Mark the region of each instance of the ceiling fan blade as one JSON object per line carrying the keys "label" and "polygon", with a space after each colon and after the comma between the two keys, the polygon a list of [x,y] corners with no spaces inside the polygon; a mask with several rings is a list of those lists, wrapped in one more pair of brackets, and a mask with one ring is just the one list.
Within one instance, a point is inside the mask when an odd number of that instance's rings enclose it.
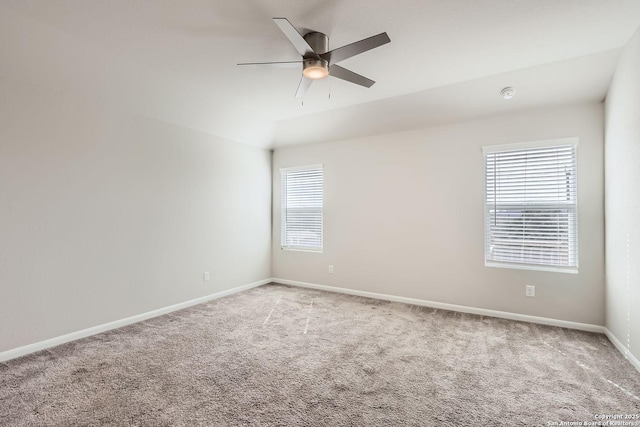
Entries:
{"label": "ceiling fan blade", "polygon": [[273,20],[297,50],[299,54],[303,56],[308,53],[315,53],[311,47],[303,37],[291,23],[285,18],[273,18]]}
{"label": "ceiling fan blade", "polygon": [[379,34],[347,45],[333,50],[321,55],[320,56],[331,64],[334,64],[359,54],[378,47],[391,41],[386,32]]}
{"label": "ceiling fan blade", "polygon": [[369,88],[376,82],[363,76],[342,67],[338,65],[331,65],[329,71],[329,75],[349,82],[363,86]]}
{"label": "ceiling fan blade", "polygon": [[237,65],[241,66],[250,65],[264,65],[280,67],[284,68],[288,68],[299,67],[302,63],[302,61],[287,61],[283,62],[267,62],[245,63],[238,63]]}
{"label": "ceiling fan blade", "polygon": [[313,80],[303,76],[300,82],[295,95],[296,98],[302,98],[313,82]]}

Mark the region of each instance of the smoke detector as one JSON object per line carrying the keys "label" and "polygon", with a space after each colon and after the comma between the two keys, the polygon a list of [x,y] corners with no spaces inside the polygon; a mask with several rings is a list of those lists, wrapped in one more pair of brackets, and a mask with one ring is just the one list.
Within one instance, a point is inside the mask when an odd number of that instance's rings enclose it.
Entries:
{"label": "smoke detector", "polygon": [[514,88],[510,87],[506,87],[501,90],[500,95],[506,100],[512,99],[516,92],[516,91]]}

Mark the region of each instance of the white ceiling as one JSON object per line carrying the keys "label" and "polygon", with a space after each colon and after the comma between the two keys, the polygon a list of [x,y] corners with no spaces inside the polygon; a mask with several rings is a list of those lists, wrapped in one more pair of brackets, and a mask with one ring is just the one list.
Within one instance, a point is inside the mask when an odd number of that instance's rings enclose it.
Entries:
{"label": "white ceiling", "polygon": [[[128,111],[213,134],[253,146],[266,147],[340,139],[401,130],[542,105],[603,100],[620,49],[640,24],[640,0],[365,0],[134,0],[0,0],[0,75],[29,82],[116,105]],[[331,49],[386,31],[392,43],[345,61],[341,65],[378,82],[370,90],[333,78],[315,82],[303,102],[293,97],[301,74],[297,69],[235,66],[239,62],[298,60],[297,53],[270,18],[286,17],[300,29],[319,30],[329,35]],[[507,102],[497,97],[501,87],[515,85],[518,96]]]}

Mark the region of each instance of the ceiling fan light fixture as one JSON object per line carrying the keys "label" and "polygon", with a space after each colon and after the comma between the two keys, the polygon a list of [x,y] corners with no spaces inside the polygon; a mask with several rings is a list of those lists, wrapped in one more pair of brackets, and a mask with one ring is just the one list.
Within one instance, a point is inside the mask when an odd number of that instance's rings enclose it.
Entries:
{"label": "ceiling fan light fixture", "polygon": [[303,75],[307,78],[314,80],[325,78],[329,75],[328,62],[324,60],[320,59],[311,59],[304,61]]}

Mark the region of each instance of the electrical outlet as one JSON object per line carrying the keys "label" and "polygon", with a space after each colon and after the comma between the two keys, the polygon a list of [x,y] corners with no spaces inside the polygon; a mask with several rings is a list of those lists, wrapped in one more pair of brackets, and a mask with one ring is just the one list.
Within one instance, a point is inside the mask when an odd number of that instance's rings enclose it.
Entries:
{"label": "electrical outlet", "polygon": [[527,297],[535,297],[535,286],[533,285],[526,285],[526,289],[525,294]]}
{"label": "electrical outlet", "polygon": [[208,272],[204,272],[203,275],[203,281],[209,281],[210,279],[210,273]]}
{"label": "electrical outlet", "polygon": [[334,267],[333,265],[329,265],[328,268],[328,270],[329,274],[333,274],[334,272]]}

